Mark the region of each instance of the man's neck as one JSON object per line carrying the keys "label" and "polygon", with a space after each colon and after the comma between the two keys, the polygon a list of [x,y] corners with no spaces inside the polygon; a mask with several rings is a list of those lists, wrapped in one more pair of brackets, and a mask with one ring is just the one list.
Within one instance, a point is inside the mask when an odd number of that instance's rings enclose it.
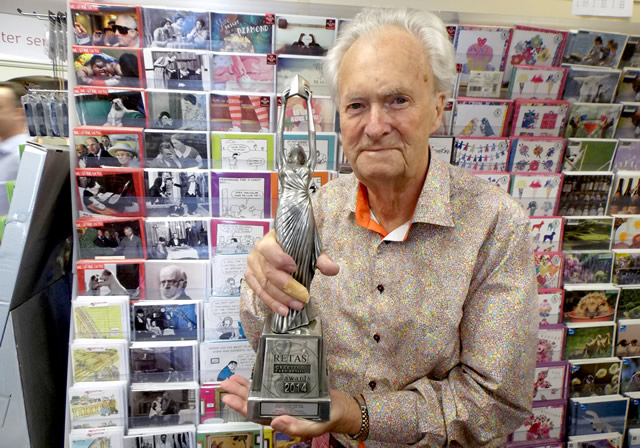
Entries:
{"label": "man's neck", "polygon": [[419,184],[415,183],[404,188],[395,189],[383,188],[367,188],[370,209],[375,217],[376,221],[389,233],[412,219],[422,188],[423,182]]}
{"label": "man's neck", "polygon": [[16,136],[26,134],[28,133],[26,126],[25,128],[18,127],[20,128],[13,129],[8,132],[4,135],[0,135],[0,141],[4,141]]}

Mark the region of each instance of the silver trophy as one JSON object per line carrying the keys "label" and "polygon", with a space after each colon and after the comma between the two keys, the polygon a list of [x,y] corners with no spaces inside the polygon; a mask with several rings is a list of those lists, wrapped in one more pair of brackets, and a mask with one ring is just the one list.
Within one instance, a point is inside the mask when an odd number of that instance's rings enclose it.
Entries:
{"label": "silver trophy", "polygon": [[[248,417],[253,420],[265,420],[281,415],[289,415],[312,420],[328,421],[330,417],[330,400],[321,321],[315,318],[310,307],[307,303],[302,310],[290,310],[286,317],[274,313],[266,317],[259,344],[248,403]],[[312,95],[308,82],[297,74],[291,84],[283,93],[281,109],[279,113],[276,147],[279,181],[279,197],[275,220],[276,237],[283,250],[296,261],[297,271],[291,276],[309,290],[322,247],[315,223],[309,189],[316,162],[316,137],[311,103]],[[283,135],[285,114],[288,99],[295,96],[303,98],[307,104],[309,157],[300,145],[295,145],[285,151]]]}

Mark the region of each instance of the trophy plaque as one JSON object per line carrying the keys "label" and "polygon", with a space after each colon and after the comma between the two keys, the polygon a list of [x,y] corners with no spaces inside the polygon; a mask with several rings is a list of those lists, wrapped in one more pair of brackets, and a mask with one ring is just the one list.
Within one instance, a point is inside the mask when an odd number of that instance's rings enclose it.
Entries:
{"label": "trophy plaque", "polygon": [[[280,415],[289,415],[311,420],[328,421],[330,417],[330,400],[321,321],[313,316],[308,302],[302,310],[289,310],[288,316],[281,316],[275,313],[269,314],[265,320],[262,334],[260,338],[248,402],[248,418],[255,420],[267,420]],[[321,244],[315,224],[309,191],[309,187],[317,159],[313,110],[311,105],[312,93],[307,81],[297,74],[283,93],[278,119],[276,155],[278,165],[279,199],[274,221],[277,240],[283,248],[296,262],[297,271],[291,276],[309,290],[318,257],[321,252]],[[283,136],[285,124],[285,115],[288,98],[299,96],[305,100],[307,108],[308,134],[308,156],[300,145],[295,144],[285,149]]]}

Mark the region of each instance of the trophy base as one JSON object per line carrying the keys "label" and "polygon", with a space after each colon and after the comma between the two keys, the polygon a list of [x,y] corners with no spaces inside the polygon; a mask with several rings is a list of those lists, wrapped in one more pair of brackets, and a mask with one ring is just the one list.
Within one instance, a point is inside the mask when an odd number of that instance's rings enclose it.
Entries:
{"label": "trophy base", "polygon": [[288,415],[311,420],[328,421],[330,417],[330,398],[321,322],[317,319],[305,326],[284,334],[273,333],[271,329],[272,314],[265,319],[263,331],[260,339],[248,402],[248,418],[255,420],[270,419],[280,415]]}

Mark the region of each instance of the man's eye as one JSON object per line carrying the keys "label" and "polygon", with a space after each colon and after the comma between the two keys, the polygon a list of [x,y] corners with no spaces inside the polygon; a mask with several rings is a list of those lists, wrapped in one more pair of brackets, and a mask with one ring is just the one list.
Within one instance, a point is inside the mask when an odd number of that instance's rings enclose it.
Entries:
{"label": "man's eye", "polygon": [[397,104],[399,105],[407,103],[409,101],[405,98],[401,97],[396,97],[393,102],[395,103],[393,104]]}
{"label": "man's eye", "polygon": [[351,103],[353,104],[349,104],[347,107],[348,110],[357,110],[363,107],[361,103]]}

